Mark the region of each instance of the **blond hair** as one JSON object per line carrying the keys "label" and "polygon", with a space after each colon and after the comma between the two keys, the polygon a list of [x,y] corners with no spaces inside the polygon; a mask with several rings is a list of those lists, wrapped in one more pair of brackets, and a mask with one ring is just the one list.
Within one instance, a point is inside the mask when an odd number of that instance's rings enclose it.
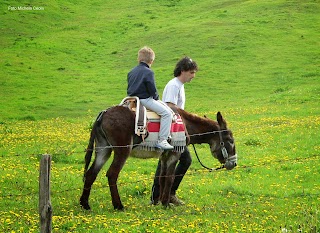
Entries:
{"label": "blond hair", "polygon": [[154,52],[150,47],[145,46],[139,50],[138,53],[138,61],[140,62],[144,62],[148,64],[150,64],[154,61],[155,57],[155,53]]}

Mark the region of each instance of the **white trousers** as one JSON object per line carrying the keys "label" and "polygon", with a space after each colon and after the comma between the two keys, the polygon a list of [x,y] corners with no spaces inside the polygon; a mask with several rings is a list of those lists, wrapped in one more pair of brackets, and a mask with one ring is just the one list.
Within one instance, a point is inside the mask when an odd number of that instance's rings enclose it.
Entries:
{"label": "white trousers", "polygon": [[165,103],[160,100],[154,100],[151,96],[150,98],[144,99],[140,99],[140,103],[148,109],[155,112],[161,117],[160,120],[159,140],[160,141],[167,140],[170,135],[170,131],[172,120],[172,112],[170,108]]}

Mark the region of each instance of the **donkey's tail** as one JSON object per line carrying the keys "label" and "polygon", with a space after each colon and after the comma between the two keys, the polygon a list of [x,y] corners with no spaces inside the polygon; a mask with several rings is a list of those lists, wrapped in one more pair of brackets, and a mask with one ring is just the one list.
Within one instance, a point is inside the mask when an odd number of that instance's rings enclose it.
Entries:
{"label": "donkey's tail", "polygon": [[96,135],[96,130],[97,124],[98,122],[96,121],[93,125],[91,132],[89,142],[86,151],[85,158],[85,162],[84,173],[83,180],[85,180],[86,173],[88,169],[89,165],[91,161],[92,156],[94,149],[94,142]]}

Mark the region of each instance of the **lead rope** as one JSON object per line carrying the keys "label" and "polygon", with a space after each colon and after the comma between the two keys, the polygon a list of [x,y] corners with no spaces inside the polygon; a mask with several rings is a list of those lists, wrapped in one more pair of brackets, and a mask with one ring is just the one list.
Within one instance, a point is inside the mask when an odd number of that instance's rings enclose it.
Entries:
{"label": "lead rope", "polygon": [[199,162],[202,166],[203,167],[209,170],[210,172],[214,170],[216,171],[217,170],[223,169],[224,167],[224,165],[222,165],[219,167],[215,169],[211,168],[210,168],[206,166],[201,162],[196,150],[195,146],[194,145],[193,143],[192,145],[194,149],[194,151]]}

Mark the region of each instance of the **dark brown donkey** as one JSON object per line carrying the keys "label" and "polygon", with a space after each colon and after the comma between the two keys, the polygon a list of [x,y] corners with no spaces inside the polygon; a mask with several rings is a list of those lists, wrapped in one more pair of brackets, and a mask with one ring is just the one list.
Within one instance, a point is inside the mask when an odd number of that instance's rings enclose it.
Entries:
{"label": "dark brown donkey", "polygon": [[[117,184],[117,179],[122,168],[134,147],[143,140],[134,133],[135,115],[129,108],[121,106],[115,106],[107,110],[100,114],[93,126],[85,158],[84,185],[83,191],[80,200],[80,205],[85,209],[89,210],[90,208],[88,201],[92,185],[102,167],[110,157],[113,150],[114,152],[114,158],[106,174],[108,181],[114,209],[122,210],[124,207],[120,199]],[[220,112],[217,113],[217,121],[212,120],[194,115],[180,109],[175,110],[180,114],[187,130],[190,144],[198,144],[205,143],[209,144],[212,155],[216,158],[228,169],[233,169],[237,164],[237,156],[233,136],[231,131],[227,129],[227,125]],[[160,200],[164,206],[168,206],[170,197],[170,192],[174,177],[175,167],[181,153],[171,151],[167,151],[162,153],[160,157],[161,163],[160,184]],[[95,151],[95,159],[88,170],[92,155],[94,149]]]}

